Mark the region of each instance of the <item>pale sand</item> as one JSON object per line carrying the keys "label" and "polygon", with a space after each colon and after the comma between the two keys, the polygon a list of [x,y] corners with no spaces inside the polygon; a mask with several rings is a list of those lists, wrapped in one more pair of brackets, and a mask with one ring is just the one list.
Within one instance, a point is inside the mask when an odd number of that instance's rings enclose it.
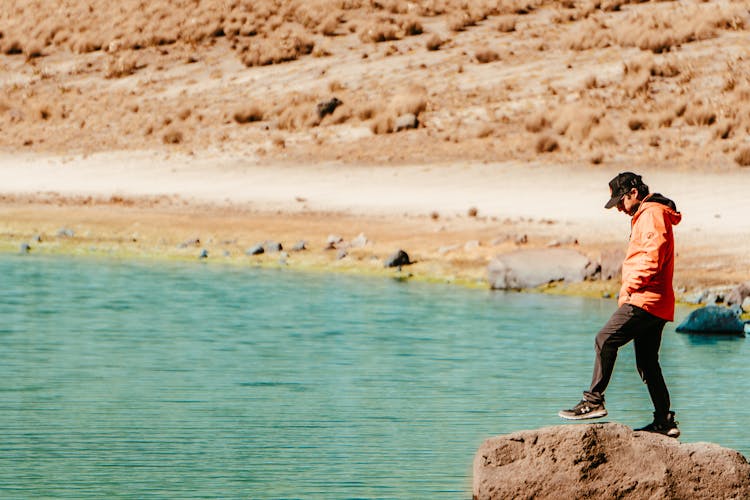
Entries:
{"label": "pale sand", "polygon": [[[296,239],[308,239],[311,252],[291,257],[289,262],[327,268],[376,269],[388,253],[402,247],[421,262],[409,269],[415,275],[455,281],[482,282],[486,266],[493,255],[522,246],[544,246],[557,239],[595,258],[602,249],[625,248],[629,231],[627,216],[601,208],[608,196],[607,182],[619,170],[609,167],[532,164],[453,164],[421,166],[267,165],[227,155],[168,157],[161,153],[102,153],[83,158],[29,155],[0,155],[2,237],[6,250],[43,231],[46,240],[36,247],[80,252],[82,248],[108,248],[110,253],[154,255],[175,253],[178,243],[195,237],[215,256],[227,254],[244,262],[244,247],[268,239],[282,240],[288,248]],[[699,287],[733,284],[750,279],[750,170],[713,171],[639,169],[652,189],[673,198],[685,218],[676,231],[678,252],[676,286],[686,294]],[[349,241],[362,232],[371,242],[363,249],[351,249],[349,258],[338,262],[331,252],[321,251],[329,234],[337,233]],[[47,243],[61,226],[76,228],[76,238],[60,244]],[[530,238],[526,245],[517,245],[514,238],[525,233]],[[479,240],[480,248],[464,248],[465,242]],[[479,217],[466,216],[470,207],[478,208]]]}

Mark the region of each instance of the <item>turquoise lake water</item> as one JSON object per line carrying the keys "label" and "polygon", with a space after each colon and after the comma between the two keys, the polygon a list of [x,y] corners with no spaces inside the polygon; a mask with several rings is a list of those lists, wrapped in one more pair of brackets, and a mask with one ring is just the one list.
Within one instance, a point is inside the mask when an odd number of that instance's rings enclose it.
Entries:
{"label": "turquoise lake water", "polygon": [[[196,264],[133,263],[88,259],[0,256],[0,343],[4,357],[0,367],[0,497],[111,498],[429,498],[466,499],[471,497],[471,467],[475,451],[485,437],[562,423],[556,412],[577,402],[590,380],[594,335],[616,307],[613,301],[471,290],[382,279]],[[667,327],[662,348],[663,367],[685,442],[712,441],[750,455],[749,406],[746,399],[750,368],[746,338],[717,338],[676,334],[673,323]],[[610,419],[635,427],[650,422],[652,406],[635,370],[631,346],[623,347],[607,397]],[[678,323],[689,312],[678,309]]]}

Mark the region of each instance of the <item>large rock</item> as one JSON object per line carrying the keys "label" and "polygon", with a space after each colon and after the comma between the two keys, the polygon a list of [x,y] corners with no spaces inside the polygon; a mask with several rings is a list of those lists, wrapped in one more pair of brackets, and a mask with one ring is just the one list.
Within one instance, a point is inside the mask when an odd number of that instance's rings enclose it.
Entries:
{"label": "large rock", "polygon": [[685,443],[662,435],[635,431],[620,423],[563,425],[519,432],[486,440],[480,447],[474,459],[473,476],[473,496],[474,500],[552,498],[566,499],[601,498],[640,499],[709,499],[750,498],[750,465],[740,452],[708,443]]}
{"label": "large rock", "polygon": [[409,255],[403,250],[399,249],[394,253],[387,258],[384,263],[384,267],[390,268],[391,267],[400,267],[412,264],[413,263],[410,259]]}
{"label": "large rock", "polygon": [[725,307],[717,306],[707,306],[702,308],[694,310],[690,314],[676,329],[677,332],[684,333],[709,333],[732,334],[744,334],[744,324],[733,310]]}
{"label": "large rock", "polygon": [[492,289],[519,289],[532,288],[555,281],[580,282],[587,278],[595,269],[588,258],[579,252],[571,249],[552,248],[521,250],[497,256],[488,266],[488,280]]}
{"label": "large rock", "polygon": [[726,304],[729,306],[738,306],[742,307],[745,301],[750,295],[750,281],[738,285],[733,289],[729,293],[726,298]]}

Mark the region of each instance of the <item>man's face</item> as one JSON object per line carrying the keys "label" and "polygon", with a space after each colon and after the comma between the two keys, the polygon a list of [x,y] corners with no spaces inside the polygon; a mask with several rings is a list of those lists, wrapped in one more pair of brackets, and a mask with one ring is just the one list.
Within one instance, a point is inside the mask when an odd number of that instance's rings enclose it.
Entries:
{"label": "man's face", "polygon": [[633,188],[630,192],[625,194],[616,205],[618,210],[619,211],[625,213],[630,216],[634,215],[640,203],[637,197],[638,193],[637,189]]}

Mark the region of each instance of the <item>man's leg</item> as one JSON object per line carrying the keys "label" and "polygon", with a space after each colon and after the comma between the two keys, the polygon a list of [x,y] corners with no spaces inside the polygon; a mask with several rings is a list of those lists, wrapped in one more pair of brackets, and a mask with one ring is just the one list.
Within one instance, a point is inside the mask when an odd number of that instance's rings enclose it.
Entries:
{"label": "man's leg", "polygon": [[636,337],[634,342],[636,365],[638,371],[642,379],[647,386],[655,411],[655,420],[661,421],[666,418],[670,408],[670,396],[659,363],[659,352],[663,328],[666,322],[644,311],[640,310],[635,313],[642,317],[643,326],[642,330]]}
{"label": "man's leg", "polygon": [[640,325],[636,315],[637,308],[629,304],[623,304],[611,317],[597,335],[595,341],[595,359],[590,389],[584,392],[584,400],[599,404],[604,404],[604,394],[612,375],[617,357],[618,349],[632,340],[639,334]]}
{"label": "man's leg", "polygon": [[607,411],[604,405],[604,392],[612,375],[619,347],[627,343],[638,334],[638,323],[634,315],[634,307],[626,303],[616,311],[596,336],[595,343],[596,354],[592,379],[590,390],[584,392],[584,398],[571,409],[562,410],[557,414],[563,418],[573,420],[599,418],[607,415]]}
{"label": "man's leg", "polygon": [[663,377],[659,362],[659,350],[665,321],[642,310],[636,314],[642,317],[643,330],[635,339],[634,343],[637,369],[647,386],[655,409],[653,422],[637,430],[660,433],[676,439],[680,434],[674,412],[670,411],[670,396]]}

